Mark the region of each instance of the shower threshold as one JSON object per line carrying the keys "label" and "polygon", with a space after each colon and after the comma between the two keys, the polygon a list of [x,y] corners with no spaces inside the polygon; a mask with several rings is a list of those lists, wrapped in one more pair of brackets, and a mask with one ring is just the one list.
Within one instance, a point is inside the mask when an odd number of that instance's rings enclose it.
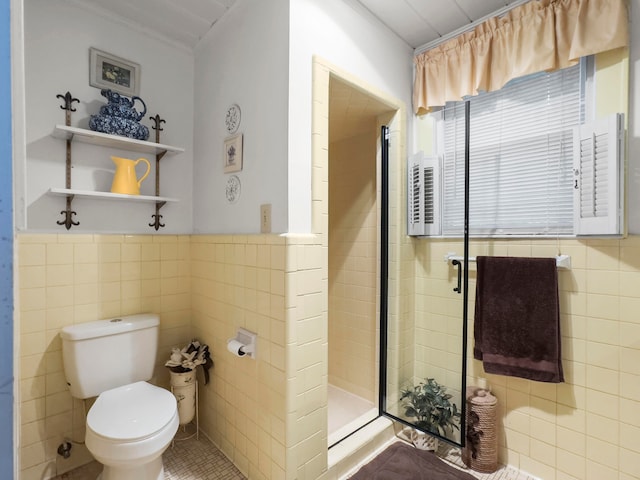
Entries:
{"label": "shower threshold", "polygon": [[379,412],[374,403],[333,385],[328,384],[328,445],[329,447],[337,443],[355,431],[379,416]]}

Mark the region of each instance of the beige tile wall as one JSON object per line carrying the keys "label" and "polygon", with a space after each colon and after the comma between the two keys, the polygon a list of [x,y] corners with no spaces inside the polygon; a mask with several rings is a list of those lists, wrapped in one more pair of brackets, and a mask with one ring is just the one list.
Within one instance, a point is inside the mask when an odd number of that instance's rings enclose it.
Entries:
{"label": "beige tile wall", "polygon": [[[435,249],[432,244],[427,246],[428,241],[418,239],[414,243],[416,259],[420,259],[415,266],[416,277],[415,298],[416,307],[415,335],[416,355],[414,381],[422,381],[427,377],[432,377],[448,386],[452,395],[460,396],[462,364],[463,295],[453,291],[457,286],[457,270],[444,261],[444,254],[439,255],[440,249]],[[463,253],[462,241],[446,243],[449,252]],[[428,262],[422,261],[426,258],[431,258]]]}
{"label": "beige tile wall", "polygon": [[[200,389],[201,422],[203,429],[245,475],[252,480],[319,479],[327,470],[327,269],[326,246],[319,235],[295,236],[257,235],[253,236],[192,236],[193,332],[212,347],[215,362],[211,385]],[[238,326],[258,333],[257,359],[238,358],[226,351],[226,343],[235,333]]]}
{"label": "beige tile wall", "polygon": [[[326,250],[314,236],[284,238],[276,235],[235,236],[182,236],[22,235],[18,236],[19,304],[21,323],[21,480],[48,478],[55,475],[56,448],[65,437],[84,438],[83,404],[70,398],[64,379],[58,333],[64,325],[152,310],[161,314],[161,331],[156,382],[166,386],[169,376],[163,365],[172,346],[186,344],[193,336],[210,345],[214,364],[209,385],[200,386],[201,428],[250,479],[319,478],[326,469],[326,392],[327,370],[326,289]],[[258,333],[257,360],[234,357],[225,347],[239,326]]]}
{"label": "beige tile wall", "polygon": [[[58,331],[63,325],[147,310],[160,311],[162,320],[161,350],[186,342],[192,333],[212,345],[215,363],[211,385],[201,388],[203,428],[251,478],[300,478],[320,478],[326,468],[326,331],[323,320],[325,247],[315,237],[225,236],[210,237],[19,235],[18,242],[21,331],[21,479],[41,478],[52,471],[57,446],[63,436],[71,436],[71,421],[83,423],[79,404],[73,408],[63,380]],[[487,376],[500,404],[500,459],[546,480],[638,479],[640,452],[635,441],[640,430],[640,293],[640,237],[623,240],[560,241],[561,252],[572,255],[573,270],[560,273],[564,363],[567,382],[556,386],[499,376]],[[428,255],[443,284],[430,283],[434,296],[427,301],[438,311],[449,308],[453,276],[441,257],[455,245],[431,240]],[[558,242],[515,242],[474,242],[471,254],[555,256]],[[232,357],[223,347],[238,325],[260,332],[258,362]],[[471,360],[469,382],[484,374],[479,363]],[[193,316],[192,331],[185,320]]]}
{"label": "beige tile wall", "polygon": [[287,331],[287,463],[286,478],[311,479],[320,479],[327,469],[327,398],[328,352],[327,309],[328,302],[327,261],[327,250],[326,235],[297,236],[289,235],[287,241],[286,305]]}
{"label": "beige tile wall", "polygon": [[378,323],[376,311],[378,235],[377,222],[377,187],[375,162],[376,130],[373,123],[370,132],[330,144],[329,193],[329,325],[329,383],[373,402],[377,399],[376,344],[376,328]]}
{"label": "beige tile wall", "polygon": [[[304,343],[295,340],[289,351],[295,360],[300,359],[303,352],[313,351],[312,362],[321,354],[322,361],[314,365],[305,360],[305,368],[296,370],[297,364],[292,364],[291,372],[296,371],[297,400],[291,404],[295,410],[300,400],[304,401],[305,407],[292,414],[297,421],[295,431],[297,446],[294,450],[292,462],[298,466],[296,471],[288,471],[288,478],[309,479],[327,478],[327,441],[326,410],[327,406],[326,389],[328,335],[327,330],[328,303],[329,187],[329,97],[331,76],[335,75],[343,82],[366,92],[389,104],[389,113],[381,114],[377,120],[377,126],[389,124],[391,128],[391,170],[396,182],[392,184],[391,207],[395,213],[391,217],[394,235],[389,239],[392,244],[399,245],[401,239],[397,225],[401,222],[402,210],[398,204],[401,187],[398,169],[402,170],[400,159],[404,157],[406,146],[404,142],[405,122],[404,106],[379,91],[361,83],[358,79],[315,56],[313,66],[312,168],[312,229],[315,236],[312,243],[318,242],[320,254],[313,255],[314,261],[301,266],[304,270],[287,277],[304,293],[287,294],[287,301],[294,302],[288,322],[292,327],[297,324],[296,332],[300,332],[312,321],[317,335],[312,341]],[[398,299],[401,295],[395,287],[389,307],[389,314],[395,324],[400,317],[399,312],[402,302]],[[400,249],[392,247],[390,251],[390,276],[398,278],[400,262]],[[299,283],[299,273],[304,278],[314,278],[313,284]],[[319,300],[313,304],[313,310],[309,312],[308,295]],[[324,377],[308,376],[308,368],[314,369]],[[379,160],[377,164],[376,178],[380,178]],[[376,159],[380,158],[379,145],[375,151]],[[377,194],[379,199],[381,185],[377,181]],[[379,354],[375,353],[377,372]],[[302,237],[295,237],[296,242],[302,241]],[[311,381],[311,389],[305,387]],[[380,334],[376,328],[376,339]],[[379,215],[379,206],[375,215]]]}
{"label": "beige tile wall", "polygon": [[[231,236],[204,236],[192,236],[192,255],[191,262],[192,278],[193,334],[209,345],[213,353],[214,365],[211,384],[200,388],[201,427],[243,473],[252,479],[284,479],[287,462],[288,433],[287,428],[287,339],[285,294],[287,285],[285,268],[287,256],[286,238],[275,235]],[[235,336],[239,326],[258,334],[256,359],[236,357],[227,351],[227,341]]]}
{"label": "beige tile wall", "polygon": [[[329,121],[330,83],[332,77],[375,98],[389,107],[389,111],[378,115],[375,128],[378,132],[381,125],[390,126],[389,157],[390,182],[389,207],[389,258],[388,267],[390,280],[388,310],[389,334],[394,340],[393,345],[398,345],[396,337],[409,338],[413,336],[413,325],[405,320],[413,318],[413,275],[407,275],[406,265],[413,265],[414,260],[409,243],[404,234],[406,219],[402,193],[405,183],[403,174],[406,151],[406,110],[403,103],[318,57],[314,57],[313,69],[312,168],[312,229],[321,241],[323,248],[328,249],[329,207]],[[405,370],[413,368],[413,352],[405,340],[401,348],[392,348],[387,351],[390,367],[387,371],[389,391],[396,391]],[[326,423],[313,453],[319,460],[319,466],[326,467],[326,442],[326,427]],[[381,157],[380,142],[376,141],[376,178],[381,179],[380,162]],[[314,475],[309,476],[307,471],[299,470],[298,478],[325,478]],[[375,371],[379,369],[379,348],[376,340]],[[376,311],[376,339],[379,339],[378,313]],[[380,223],[380,203],[376,210],[376,222]],[[381,184],[378,180],[376,193],[379,200]],[[380,256],[378,241],[376,247],[376,257]],[[351,105],[340,105],[345,110],[351,109]],[[323,276],[328,280],[325,262]],[[380,276],[376,275],[376,285],[380,285]],[[353,104],[353,109],[357,111],[361,106]],[[322,315],[327,315],[326,303]],[[304,435],[313,435],[313,431],[307,431]],[[326,397],[322,404],[326,410]],[[379,306],[379,297],[375,302]]]}
{"label": "beige tile wall", "polygon": [[161,317],[161,325],[156,382],[168,383],[168,375],[162,366],[171,346],[189,341],[191,317],[189,242],[189,237],[165,236],[79,235],[42,235],[22,234],[17,237],[18,301],[16,308],[20,318],[20,400],[21,404],[20,467],[22,480],[40,479],[55,475],[56,449],[65,437],[83,440],[84,415],[82,402],[72,399],[68,391],[62,366],[61,345],[58,334],[65,325],[147,311],[158,312]]}
{"label": "beige tile wall", "polygon": [[[475,265],[470,265],[469,342],[469,383],[473,385],[478,377],[486,377],[499,402],[499,461],[515,466],[544,480],[585,480],[608,479],[628,480],[640,478],[640,449],[637,439],[640,432],[640,236],[621,240],[476,241],[471,244],[469,255],[554,256],[559,252],[572,256],[572,270],[559,272],[562,343],[565,384],[550,384],[503,376],[486,375],[472,354],[475,280]],[[429,257],[427,274],[417,282],[426,286],[418,302],[437,319],[449,323],[460,308],[458,295],[451,291],[455,274],[453,268],[442,263],[446,252],[459,250],[459,242],[422,240],[422,253]],[[440,354],[432,347],[425,347],[435,358]],[[446,368],[450,361],[443,358],[441,368]]]}

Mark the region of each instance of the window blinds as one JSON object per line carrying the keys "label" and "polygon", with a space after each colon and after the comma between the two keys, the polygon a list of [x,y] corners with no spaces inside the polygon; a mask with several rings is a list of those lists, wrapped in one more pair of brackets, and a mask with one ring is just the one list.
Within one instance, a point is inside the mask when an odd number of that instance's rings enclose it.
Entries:
{"label": "window blinds", "polygon": [[[470,234],[477,235],[560,235],[573,233],[573,128],[583,123],[583,97],[580,65],[557,71],[532,75],[511,81],[503,89],[470,98]],[[464,184],[464,102],[452,102],[443,109],[443,137],[438,149],[443,158],[442,187],[442,235],[455,236],[463,234]]]}

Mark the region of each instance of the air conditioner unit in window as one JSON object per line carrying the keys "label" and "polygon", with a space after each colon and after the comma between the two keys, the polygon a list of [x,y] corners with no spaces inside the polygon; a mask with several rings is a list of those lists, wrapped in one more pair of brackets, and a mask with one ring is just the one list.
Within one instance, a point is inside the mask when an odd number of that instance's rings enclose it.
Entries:
{"label": "air conditioner unit in window", "polygon": [[408,159],[407,173],[408,177],[407,190],[407,230],[409,236],[436,236],[441,234],[440,221],[441,214],[440,209],[440,175],[441,163],[438,157],[424,157],[423,152],[419,152]]}

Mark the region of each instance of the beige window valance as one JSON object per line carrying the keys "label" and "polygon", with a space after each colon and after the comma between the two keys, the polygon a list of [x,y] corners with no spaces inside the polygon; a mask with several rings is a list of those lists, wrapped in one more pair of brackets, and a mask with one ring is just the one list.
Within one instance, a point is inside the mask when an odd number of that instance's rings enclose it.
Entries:
{"label": "beige window valance", "polygon": [[499,89],[511,79],[541,71],[548,71],[567,67],[576,63],[580,57],[626,46],[628,42],[628,14],[625,0],[533,0],[510,11],[502,17],[489,19],[470,31],[416,56],[414,60],[416,68],[413,97],[414,113],[421,114],[428,112],[431,107],[444,105],[448,101],[455,101],[482,91],[491,91]]}

